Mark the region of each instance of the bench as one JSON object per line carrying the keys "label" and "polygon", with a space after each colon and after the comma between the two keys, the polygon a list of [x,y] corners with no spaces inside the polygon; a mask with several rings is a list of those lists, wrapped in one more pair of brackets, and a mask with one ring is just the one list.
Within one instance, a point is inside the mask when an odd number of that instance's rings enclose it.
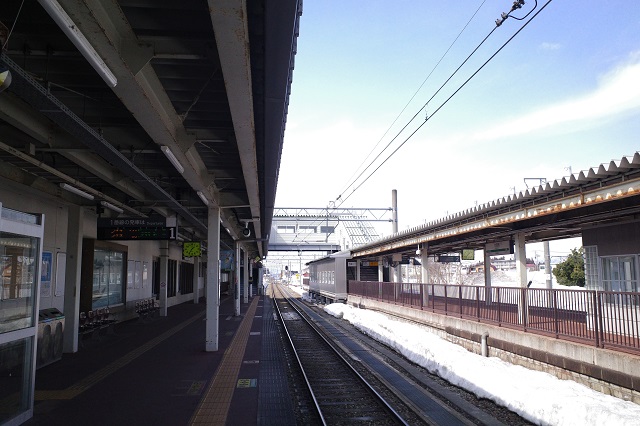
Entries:
{"label": "bench", "polygon": [[148,298],[150,299],[145,299],[138,301],[136,301],[135,306],[135,311],[138,315],[142,319],[152,316],[159,311],[159,306],[154,298]]}
{"label": "bench", "polygon": [[79,322],[78,333],[82,336],[89,335],[93,338],[97,338],[102,330],[106,330],[107,333],[113,333],[113,326],[116,322],[108,306],[106,307],[79,313]]}

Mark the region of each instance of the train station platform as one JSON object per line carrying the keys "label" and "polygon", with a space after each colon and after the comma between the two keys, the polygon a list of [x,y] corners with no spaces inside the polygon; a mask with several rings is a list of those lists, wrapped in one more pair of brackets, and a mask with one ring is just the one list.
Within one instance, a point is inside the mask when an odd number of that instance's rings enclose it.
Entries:
{"label": "train station platform", "polygon": [[112,331],[94,336],[84,336],[80,350],[73,354],[64,354],[61,360],[37,370],[34,415],[25,425],[118,425],[125,424],[148,425],[296,425],[292,399],[289,392],[284,352],[273,315],[273,305],[268,295],[250,297],[249,304],[241,304],[241,316],[234,316],[233,298],[223,297],[220,304],[219,351],[205,352],[205,303],[186,303],[169,308],[167,316],[142,318],[115,325]]}

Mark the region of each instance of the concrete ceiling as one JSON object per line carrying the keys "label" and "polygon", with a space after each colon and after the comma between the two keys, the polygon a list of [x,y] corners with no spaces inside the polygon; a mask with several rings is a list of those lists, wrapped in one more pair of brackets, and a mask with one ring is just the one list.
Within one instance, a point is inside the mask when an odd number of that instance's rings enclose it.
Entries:
{"label": "concrete ceiling", "polygon": [[[60,190],[59,183],[70,183],[124,209],[126,216],[149,215],[178,216],[181,232],[191,239],[206,238],[207,209],[197,192],[222,209],[223,244],[231,247],[247,223],[253,233],[250,251],[262,256],[266,254],[268,233],[271,225],[302,4],[302,0],[263,1],[217,0],[41,0],[9,3],[0,8],[0,40],[4,46],[0,63],[12,71],[11,87],[0,94],[0,176],[74,202],[94,207],[96,203]],[[93,65],[76,38],[84,37],[104,66]],[[168,147],[183,167],[182,173],[172,165],[160,147]]]}

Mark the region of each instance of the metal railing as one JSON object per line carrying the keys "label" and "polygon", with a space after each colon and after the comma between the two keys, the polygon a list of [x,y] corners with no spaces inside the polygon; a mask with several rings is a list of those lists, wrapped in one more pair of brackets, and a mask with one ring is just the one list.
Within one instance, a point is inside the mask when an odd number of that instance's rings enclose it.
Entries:
{"label": "metal railing", "polygon": [[557,338],[592,344],[598,347],[636,352],[640,352],[640,292],[613,292],[577,289],[547,289],[508,287],[496,287],[356,281],[349,281],[348,293],[383,302],[517,329],[524,331],[553,336]]}

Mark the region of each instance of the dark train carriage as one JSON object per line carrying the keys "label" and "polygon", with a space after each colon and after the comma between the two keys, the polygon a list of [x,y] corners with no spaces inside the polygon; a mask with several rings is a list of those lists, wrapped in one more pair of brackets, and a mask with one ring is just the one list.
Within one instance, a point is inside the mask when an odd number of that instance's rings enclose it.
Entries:
{"label": "dark train carriage", "polygon": [[342,251],[307,263],[309,270],[309,294],[323,302],[346,302],[348,290],[348,279],[355,279],[355,261],[351,261],[351,251]]}

